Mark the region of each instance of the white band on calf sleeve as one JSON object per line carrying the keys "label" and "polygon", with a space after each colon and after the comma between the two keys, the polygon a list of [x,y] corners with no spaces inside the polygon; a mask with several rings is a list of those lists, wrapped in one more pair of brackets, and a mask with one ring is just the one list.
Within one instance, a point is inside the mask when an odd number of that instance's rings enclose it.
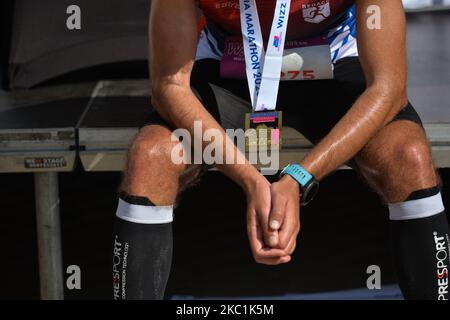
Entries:
{"label": "white band on calf sleeve", "polygon": [[148,206],[131,204],[119,198],[119,202],[118,207],[116,212],[116,216],[121,219],[130,222],[141,224],[160,224],[171,223],[173,220],[173,206]]}
{"label": "white band on calf sleeve", "polygon": [[391,204],[389,204],[390,220],[408,220],[424,218],[432,216],[440,213],[444,211],[444,207],[442,199],[441,193],[436,194],[436,195],[420,199]]}

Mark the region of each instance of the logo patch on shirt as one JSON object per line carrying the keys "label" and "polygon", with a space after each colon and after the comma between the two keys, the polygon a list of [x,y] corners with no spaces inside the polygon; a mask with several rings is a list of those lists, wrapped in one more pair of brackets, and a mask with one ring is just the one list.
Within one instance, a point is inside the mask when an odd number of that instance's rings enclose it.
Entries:
{"label": "logo patch on shirt", "polygon": [[319,1],[315,3],[309,4],[305,4],[302,6],[303,12],[303,17],[306,22],[313,23],[320,23],[325,20],[329,17],[331,12],[329,0],[324,0],[326,1]]}

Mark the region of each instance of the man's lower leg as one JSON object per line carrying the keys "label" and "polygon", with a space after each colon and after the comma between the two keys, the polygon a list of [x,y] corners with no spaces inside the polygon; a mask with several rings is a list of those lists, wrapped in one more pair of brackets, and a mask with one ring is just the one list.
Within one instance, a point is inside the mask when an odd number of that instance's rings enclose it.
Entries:
{"label": "man's lower leg", "polygon": [[166,286],[170,272],[172,256],[172,232],[173,206],[156,206],[147,198],[134,196],[121,192],[119,196],[119,202],[114,225],[113,244],[113,293],[114,299],[143,299],[148,300],[163,299]]}
{"label": "man's lower leg", "polygon": [[418,299],[449,300],[449,280],[448,273],[450,265],[449,239],[450,231],[439,187],[434,187],[413,192],[406,201],[389,205],[394,255],[401,289],[406,299]]}

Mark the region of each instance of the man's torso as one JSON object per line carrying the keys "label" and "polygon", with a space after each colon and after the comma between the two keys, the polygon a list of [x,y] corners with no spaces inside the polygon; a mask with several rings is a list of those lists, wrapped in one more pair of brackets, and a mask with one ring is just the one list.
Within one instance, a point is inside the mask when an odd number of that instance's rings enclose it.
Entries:
{"label": "man's torso", "polygon": [[[342,57],[357,56],[354,0],[292,0],[287,33],[287,40],[303,40],[314,37],[327,35],[330,45],[330,53],[334,62]],[[199,0],[199,6],[208,22],[200,41],[196,59],[209,58],[221,59],[223,44],[226,35],[241,35],[239,0]],[[268,37],[272,23],[276,1],[256,0],[262,30],[264,38]]]}

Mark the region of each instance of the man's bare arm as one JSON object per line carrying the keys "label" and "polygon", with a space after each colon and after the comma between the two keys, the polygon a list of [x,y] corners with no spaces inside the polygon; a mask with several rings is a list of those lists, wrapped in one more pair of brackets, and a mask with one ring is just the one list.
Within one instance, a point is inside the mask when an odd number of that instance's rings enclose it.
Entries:
{"label": "man's bare arm", "polygon": [[[405,18],[401,0],[358,0],[357,5],[357,27],[359,56],[367,82],[367,88],[344,117],[338,123],[332,130],[311,152],[302,162],[302,165],[319,180],[335,170],[357,154],[372,137],[384,126],[393,119],[398,112],[407,104],[406,88],[407,68],[405,37]],[[367,24],[368,15],[367,10],[370,5],[375,5],[381,8],[381,29],[368,29]]]}
{"label": "man's bare arm", "polygon": [[[194,62],[198,38],[196,9],[194,0],[153,0],[150,21],[150,52],[151,56],[150,67],[152,86],[152,99],[154,106],[163,118],[175,127],[189,130],[192,137],[194,132],[194,121],[202,121],[203,130],[214,129],[222,134],[224,160],[235,156],[240,158],[240,164],[225,164],[216,166],[229,177],[242,186],[247,195],[247,229],[251,248],[256,261],[267,264],[287,263],[291,258],[282,250],[265,246],[275,236],[278,240],[277,231],[269,230],[268,219],[270,208],[270,184],[245,158],[243,154],[237,149],[219,124],[208,112],[192,92],[190,85],[190,78]],[[203,148],[209,144],[202,141]]]}
{"label": "man's bare arm", "polygon": [[[152,87],[152,100],[154,107],[165,120],[176,128],[183,128],[190,131],[192,138],[194,131],[194,121],[201,121],[203,130],[215,129],[222,133],[224,145],[228,138],[221,126],[208,112],[193,93],[190,86],[190,77],[194,63],[198,39],[197,14],[195,0],[153,0],[149,23],[150,45],[150,68]],[[222,171],[245,189],[256,180],[260,179],[260,174],[245,158],[232,143],[228,143],[229,150],[235,155],[240,157],[246,164],[226,164],[216,166]],[[203,148],[207,145],[204,141]]]}

